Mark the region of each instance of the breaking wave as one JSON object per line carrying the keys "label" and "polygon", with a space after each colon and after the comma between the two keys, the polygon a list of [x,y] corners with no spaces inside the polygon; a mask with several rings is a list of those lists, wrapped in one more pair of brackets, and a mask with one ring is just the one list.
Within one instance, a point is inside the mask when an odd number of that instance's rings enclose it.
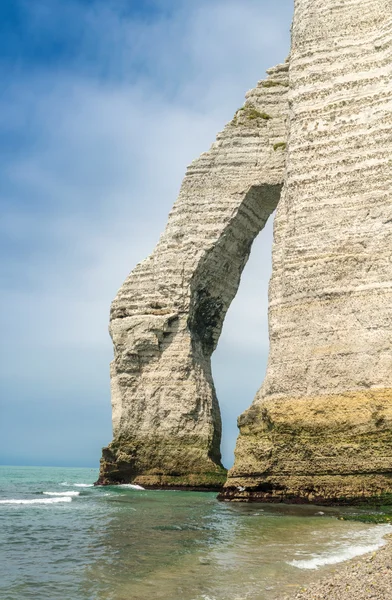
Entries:
{"label": "breaking wave", "polygon": [[17,505],[18,504],[22,505],[33,504],[48,504],[64,502],[72,502],[72,498],[68,496],[64,497],[47,498],[37,499],[14,499],[0,500],[0,504],[13,504]]}
{"label": "breaking wave", "polygon": [[137,490],[144,490],[146,489],[141,486],[136,484],[119,484],[117,487],[132,489]]}
{"label": "breaking wave", "polygon": [[45,491],[43,493],[44,495],[62,497],[76,497],[80,495],[80,492],[76,491],[57,492],[53,492]]}
{"label": "breaking wave", "polygon": [[70,487],[83,487],[87,488],[90,487],[94,487],[94,484],[90,483],[73,483],[63,482],[58,485]]}
{"label": "breaking wave", "polygon": [[74,483],[76,484],[71,484],[75,487],[84,487],[86,488],[90,487],[94,487],[94,484],[80,483]]}

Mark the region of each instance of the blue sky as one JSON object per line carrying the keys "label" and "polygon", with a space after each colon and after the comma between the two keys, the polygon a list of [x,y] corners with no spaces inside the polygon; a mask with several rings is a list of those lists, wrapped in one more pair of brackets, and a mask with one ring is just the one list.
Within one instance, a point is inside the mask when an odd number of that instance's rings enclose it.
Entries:
{"label": "blue sky", "polygon": [[[110,302],[130,270],[153,249],[175,199],[187,165],[213,142],[216,134],[243,102],[245,92],[264,76],[265,69],[287,58],[293,0],[279,0],[279,4],[264,0],[200,0],[196,3],[183,0],[2,0],[0,7],[0,74],[3,87],[0,97],[0,206],[0,323],[2,340],[0,362],[0,464],[96,466],[100,456],[100,448],[112,439],[108,368],[113,352],[107,331]],[[213,369],[224,422],[223,456],[226,465],[230,465],[237,432],[235,419],[250,403],[263,378],[268,348],[267,323],[267,283],[270,275],[271,225],[255,243],[241,286],[227,317],[219,346],[213,358]]]}

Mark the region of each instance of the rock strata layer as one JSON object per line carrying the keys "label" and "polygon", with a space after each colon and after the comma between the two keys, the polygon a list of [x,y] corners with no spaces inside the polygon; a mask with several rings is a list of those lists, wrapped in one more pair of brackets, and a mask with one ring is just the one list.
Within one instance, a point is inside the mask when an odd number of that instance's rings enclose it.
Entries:
{"label": "rock strata layer", "polygon": [[242,271],[249,255],[252,243],[278,204],[284,177],[288,80],[288,63],[269,69],[268,78],[247,94],[246,101],[209,150],[188,168],[178,199],[169,216],[167,227],[151,256],[137,266],[120,289],[111,307],[110,330],[114,346],[114,359],[111,366],[113,441],[103,452],[98,484],[131,482],[153,487],[220,488],[227,477],[220,456],[221,423],[219,409],[211,373],[210,357],[217,344],[226,312],[237,291]]}
{"label": "rock strata layer", "polygon": [[270,70],[268,79],[259,83],[209,150],[190,166],[165,231],[151,256],[134,269],[112,304],[110,329],[115,350],[111,371],[114,440],[103,452],[99,483],[134,482],[145,486],[206,488],[220,488],[226,477],[220,458],[221,422],[209,361],[216,346],[227,310],[235,294],[254,239],[278,205],[274,228],[273,271],[269,293],[270,351],[266,378],[250,409],[240,417],[235,462],[220,497],[229,500],[320,502],[350,502],[382,496],[392,499],[392,4],[390,0],[295,0],[290,61]]}
{"label": "rock strata layer", "polygon": [[270,353],[266,378],[251,408],[239,418],[240,435],[237,443],[235,464],[229,475],[223,496],[227,499],[277,501],[344,502],[392,493],[392,7],[391,0],[296,0],[289,74],[290,83],[287,162],[284,188],[275,221],[273,253],[273,272],[269,294]]}

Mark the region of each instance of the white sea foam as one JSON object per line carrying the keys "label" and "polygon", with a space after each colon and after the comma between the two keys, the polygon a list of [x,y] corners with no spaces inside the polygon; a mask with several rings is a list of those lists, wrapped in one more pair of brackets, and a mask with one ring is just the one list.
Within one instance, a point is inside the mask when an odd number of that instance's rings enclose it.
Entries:
{"label": "white sea foam", "polygon": [[14,504],[18,505],[39,504],[50,504],[64,502],[72,502],[72,498],[68,496],[64,497],[45,498],[39,499],[14,499],[0,500],[0,504]]}
{"label": "white sea foam", "polygon": [[50,492],[47,491],[43,492],[44,495],[62,497],[76,497],[80,495],[80,492],[76,491],[56,492]]}
{"label": "white sea foam", "polygon": [[377,550],[386,544],[384,537],[386,534],[391,533],[391,525],[381,525],[364,532],[353,532],[351,536],[352,542],[356,541],[359,543],[353,543],[349,545],[346,541],[339,543],[335,543],[328,549],[324,552],[317,554],[310,558],[302,559],[296,559],[287,563],[300,569],[312,570],[317,569],[323,566],[337,564],[363,555]]}
{"label": "white sea foam", "polygon": [[141,486],[136,484],[119,484],[118,487],[131,489],[136,490],[144,490],[146,489]]}
{"label": "white sea foam", "polygon": [[58,485],[70,487],[81,487],[83,488],[94,487],[94,484],[90,483],[75,483],[63,482]]}
{"label": "white sea foam", "polygon": [[81,487],[83,488],[94,487],[94,484],[80,483],[74,483],[76,484],[71,484],[75,487]]}

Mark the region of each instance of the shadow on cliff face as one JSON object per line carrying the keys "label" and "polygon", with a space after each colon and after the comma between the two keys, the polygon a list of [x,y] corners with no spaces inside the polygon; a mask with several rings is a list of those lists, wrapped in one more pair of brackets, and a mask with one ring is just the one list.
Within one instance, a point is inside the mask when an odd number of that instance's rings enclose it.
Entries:
{"label": "shadow on cliff face", "polygon": [[[221,417],[211,370],[211,356],[219,339],[228,308],[236,295],[244,268],[248,260],[254,239],[263,228],[278,202],[281,186],[264,186],[250,187],[237,214],[229,223],[219,241],[202,257],[190,283],[191,299],[187,324],[192,350],[192,369],[203,384],[199,391],[204,396],[208,386],[212,397],[211,415],[213,428],[212,437],[207,445],[208,457],[212,466],[220,467]],[[254,389],[249,384],[249,377],[230,365],[230,353],[223,363],[226,378],[230,372],[232,383],[234,374],[241,383],[242,408],[232,390],[228,395],[229,404],[223,400],[223,405],[230,406],[229,417],[231,432],[229,443],[233,448],[236,436],[235,425],[240,410],[250,405],[254,394],[261,382],[261,378],[257,348],[266,353],[269,344],[260,344],[261,332],[257,331],[253,318],[255,314],[263,314],[259,324],[261,330],[267,316],[267,300],[265,311],[260,311],[259,294],[249,299],[249,282],[261,282],[266,297],[267,280],[270,273],[271,226],[266,239],[268,250],[262,244],[247,272],[248,288],[236,304],[238,308],[234,311],[234,345],[236,352],[244,353],[249,353],[249,365],[253,367]],[[120,482],[135,480],[147,487],[177,486],[184,487],[210,487],[210,481],[203,482],[200,468],[195,469],[204,484],[186,480],[186,473],[174,468],[174,460],[169,470],[159,467],[167,463],[168,442],[160,442],[166,458],[161,458],[159,452],[155,461],[148,460],[149,469],[139,469],[138,464],[141,453],[140,449],[125,456],[122,449],[129,445],[129,439],[118,439],[119,449],[115,445],[115,439],[108,448],[104,449],[102,467],[110,480]],[[150,436],[148,455],[150,459],[155,456]],[[255,275],[256,267],[264,273],[264,278]],[[230,463],[229,452],[225,451],[225,462]],[[182,454],[184,454],[184,440],[180,433],[181,440]],[[156,360],[160,361],[160,349],[158,344]],[[219,472],[216,476],[222,486],[221,478],[224,474]],[[195,415],[188,411],[185,416],[189,419]],[[115,323],[124,322],[124,318],[117,317]],[[100,478],[100,483],[107,483],[106,478]],[[199,409],[204,411],[197,397]],[[154,439],[160,441],[160,437],[155,434]],[[243,325],[247,316],[247,328]],[[269,257],[260,260],[263,254]],[[265,269],[260,269],[260,261],[263,265]],[[207,476],[211,468],[204,471]],[[264,325],[266,340],[268,334]],[[192,462],[188,460],[188,469]],[[247,387],[248,394],[243,393]]]}
{"label": "shadow on cliff face", "polygon": [[253,244],[249,259],[243,270],[238,291],[226,315],[218,345],[211,359],[213,376],[222,416],[222,442],[221,447],[223,464],[228,468],[232,466],[236,439],[238,434],[237,421],[239,415],[251,406],[253,399],[263,380],[267,364],[269,343],[268,334],[268,284],[272,270],[271,258],[272,254],[273,222],[274,216],[272,214],[263,231],[258,235]]}

